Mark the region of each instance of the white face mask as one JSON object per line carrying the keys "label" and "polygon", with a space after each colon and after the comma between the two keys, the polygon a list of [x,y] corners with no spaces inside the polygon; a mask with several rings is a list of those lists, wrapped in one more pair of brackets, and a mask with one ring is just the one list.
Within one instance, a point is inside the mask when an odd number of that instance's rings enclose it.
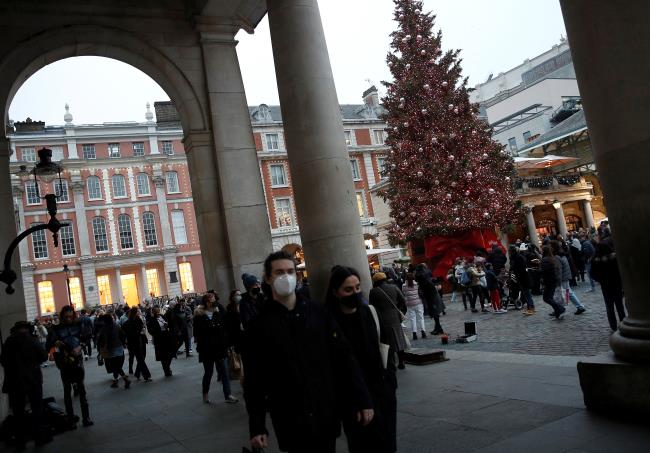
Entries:
{"label": "white face mask", "polygon": [[285,274],[278,277],[274,280],[272,284],[275,291],[279,296],[284,297],[288,296],[294,292],[296,287],[296,276],[293,274]]}

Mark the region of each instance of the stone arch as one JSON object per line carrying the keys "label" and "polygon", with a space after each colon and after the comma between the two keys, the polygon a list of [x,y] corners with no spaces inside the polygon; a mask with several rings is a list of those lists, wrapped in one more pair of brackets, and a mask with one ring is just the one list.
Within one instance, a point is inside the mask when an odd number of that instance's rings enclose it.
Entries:
{"label": "stone arch", "polygon": [[96,56],[110,58],[126,63],[144,72],[160,85],[170,97],[178,110],[184,132],[210,129],[206,107],[201,102],[202,97],[175,62],[157,48],[128,31],[117,28],[98,25],[76,25],[64,27],[56,27],[39,33],[20,43],[0,60],[0,100],[3,104],[3,119],[6,125],[9,106],[17,91],[28,78],[46,65],[64,59],[79,56]]}

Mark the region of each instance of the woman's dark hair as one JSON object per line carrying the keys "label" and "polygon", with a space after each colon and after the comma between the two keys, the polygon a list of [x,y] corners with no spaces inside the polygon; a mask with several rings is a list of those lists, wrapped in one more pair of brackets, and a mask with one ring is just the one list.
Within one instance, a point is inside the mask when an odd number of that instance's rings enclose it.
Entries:
{"label": "woman's dark hair", "polygon": [[65,305],[60,311],[59,318],[62,319],[64,318],[64,315],[70,312],[73,314],[73,319],[76,319],[76,313],[74,309],[71,305]]}
{"label": "woman's dark hair", "polygon": [[201,302],[203,304],[201,305],[207,306],[208,302],[209,303],[213,305],[212,299],[216,300],[216,298],[215,293],[210,292],[203,294]]}
{"label": "woman's dark hair", "polygon": [[134,307],[129,310],[128,317],[129,320],[134,320],[137,316],[138,307]]}
{"label": "woman's dark hair", "polygon": [[360,281],[361,279],[359,273],[354,268],[337,265],[332,268],[326,295],[325,300],[327,304],[336,304],[338,301],[335,294],[347,278],[351,276],[356,276]]}
{"label": "woman's dark hair", "polygon": [[544,245],[542,248],[542,256],[545,257],[553,257],[554,255],[551,246],[547,245]]}
{"label": "woman's dark hair", "polygon": [[415,277],[413,273],[411,272],[407,272],[406,277],[406,282],[408,287],[413,287],[414,285],[414,281]]}
{"label": "woman's dark hair", "polygon": [[237,289],[235,289],[231,291],[229,297],[229,302],[234,302],[234,296],[235,296],[237,292],[241,292]]}
{"label": "woman's dark hair", "polygon": [[286,252],[282,251],[278,251],[270,254],[264,261],[264,270],[266,277],[270,277],[272,270],[272,262],[279,260],[289,260],[293,262],[295,268],[295,262],[293,256]]}

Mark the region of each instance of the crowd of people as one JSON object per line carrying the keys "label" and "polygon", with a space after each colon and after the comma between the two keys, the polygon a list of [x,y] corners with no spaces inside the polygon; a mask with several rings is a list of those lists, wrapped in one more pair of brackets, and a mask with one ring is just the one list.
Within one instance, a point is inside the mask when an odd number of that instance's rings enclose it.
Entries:
{"label": "crowd of people", "polygon": [[[42,366],[50,357],[60,371],[68,428],[75,428],[79,420],[75,413],[73,396],[78,396],[83,427],[93,426],[84,378],[84,365],[96,352],[98,365],[106,368],[112,388],[130,389],[132,379],[150,382],[153,376],[147,362],[147,347],[150,340],[165,377],[172,377],[172,363],[179,353],[192,358],[194,347],[203,366],[201,397],[204,404],[212,404],[209,391],[215,369],[227,404],[236,404],[230,380],[239,376],[249,418],[250,442],[254,450],[268,447],[267,412],[282,452],[334,452],[336,440],[343,429],[351,452],[396,452],[396,371],[405,368],[405,352],[414,340],[444,333],[441,321],[446,309],[442,296],[443,280],[434,277],[425,264],[386,267],[373,272],[371,292],[363,294],[359,272],[343,265],[332,267],[327,293],[313,302],[306,279],[299,286],[294,258],[283,252],[272,253],[265,261],[262,280],[251,274],[242,275],[244,291],[232,290],[224,307],[217,292],[171,300],[145,301],[140,307],[119,306],[77,311],[68,305],[51,322],[17,322],[2,349],[0,361],[5,368],[4,391],[8,393],[16,424],[15,441],[22,446],[30,436],[39,444],[51,440],[42,423]],[[612,331],[625,315],[615,253],[608,229],[604,228],[593,237],[583,231],[565,239],[560,236],[545,237],[541,249],[525,241],[510,245],[507,257],[499,246],[467,258],[459,258],[447,274],[452,303],[460,298],[466,311],[506,313],[509,301],[522,299],[527,316],[537,313],[531,293],[540,289],[544,301],[553,308],[552,317],[561,318],[569,301],[575,305],[577,316],[586,310],[573,288],[578,280],[590,279],[590,292],[600,282]],[[434,331],[426,332],[425,315],[433,319]],[[25,416],[25,400],[31,404],[31,418]],[[412,339],[403,334],[410,329]]]}

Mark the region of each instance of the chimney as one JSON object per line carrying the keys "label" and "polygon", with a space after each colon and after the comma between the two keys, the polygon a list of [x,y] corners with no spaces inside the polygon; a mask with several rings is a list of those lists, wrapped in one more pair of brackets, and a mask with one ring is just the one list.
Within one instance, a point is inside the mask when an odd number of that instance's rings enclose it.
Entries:
{"label": "chimney", "polygon": [[160,101],[158,102],[154,102],[154,107],[157,123],[159,127],[176,127],[180,126],[180,117],[172,101]]}
{"label": "chimney", "polygon": [[363,93],[363,98],[365,106],[375,107],[379,107],[379,94],[377,88],[373,85]]}
{"label": "chimney", "polygon": [[29,117],[23,122],[14,122],[15,132],[37,132],[44,131],[45,127],[45,123],[41,121],[34,121]]}

